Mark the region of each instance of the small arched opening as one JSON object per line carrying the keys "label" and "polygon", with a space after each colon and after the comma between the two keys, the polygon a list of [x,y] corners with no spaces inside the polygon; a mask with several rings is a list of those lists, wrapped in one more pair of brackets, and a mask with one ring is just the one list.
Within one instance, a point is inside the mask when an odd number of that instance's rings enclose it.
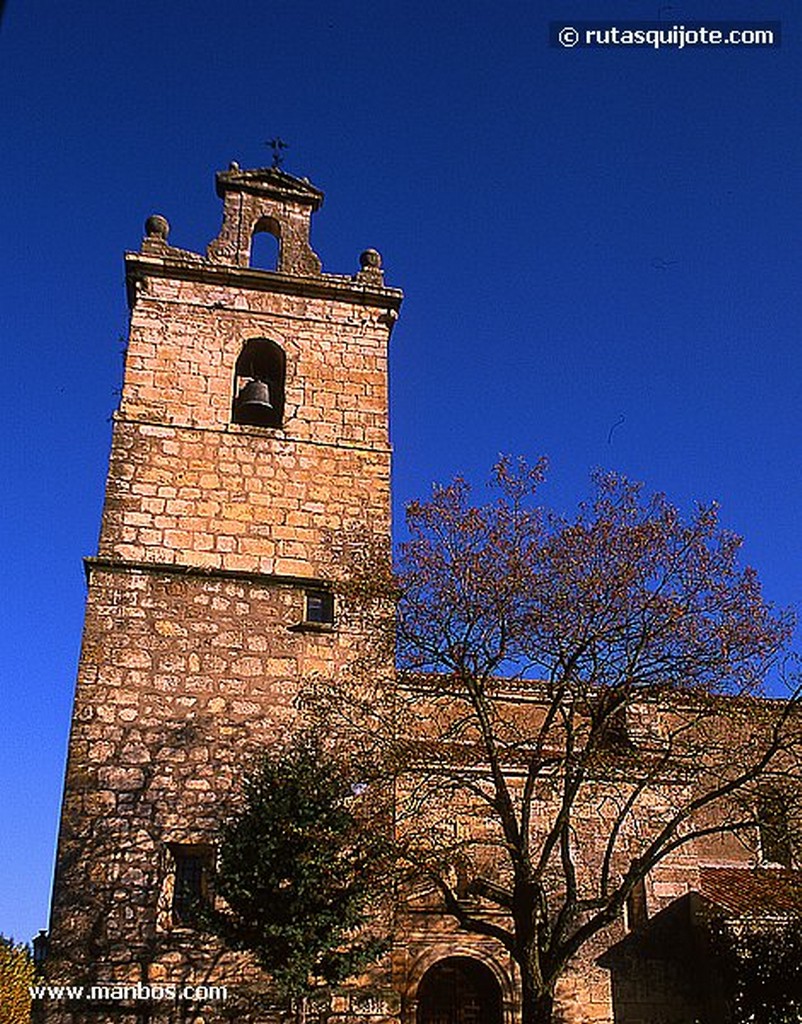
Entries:
{"label": "small arched opening", "polygon": [[281,243],[281,228],[279,222],[271,217],[266,216],[259,219],[254,226],[251,238],[250,259],[250,266],[255,269],[276,272],[279,267]]}
{"label": "small arched opening", "polygon": [[286,362],[285,352],[277,343],[269,339],[260,338],[247,340],[236,363],[232,422],[257,426],[280,427],[283,421]]}
{"label": "small arched opening", "polygon": [[502,1024],[502,996],[499,984],[493,972],[479,960],[465,956],[453,956],[438,961],[426,971],[418,986],[416,1024]]}

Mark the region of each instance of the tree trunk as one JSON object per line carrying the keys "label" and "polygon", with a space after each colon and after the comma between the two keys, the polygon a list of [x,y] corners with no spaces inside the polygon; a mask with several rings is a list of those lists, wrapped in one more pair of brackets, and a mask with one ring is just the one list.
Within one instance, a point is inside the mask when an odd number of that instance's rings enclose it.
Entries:
{"label": "tree trunk", "polygon": [[531,980],[524,975],[522,979],[522,1024],[552,1024],[552,1016],[554,1004],[554,995],[552,991],[542,991],[537,989]]}

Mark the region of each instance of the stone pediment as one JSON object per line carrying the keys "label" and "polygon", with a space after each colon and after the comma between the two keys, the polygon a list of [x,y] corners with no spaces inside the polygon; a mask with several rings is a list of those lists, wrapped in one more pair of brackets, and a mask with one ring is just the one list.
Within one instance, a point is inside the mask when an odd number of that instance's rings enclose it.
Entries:
{"label": "stone pediment", "polygon": [[296,177],[276,167],[269,167],[241,170],[235,163],[226,171],[218,172],[216,176],[216,186],[218,195],[222,198],[230,191],[245,191],[281,200],[289,200],[317,211],[323,202],[324,194],[306,179]]}

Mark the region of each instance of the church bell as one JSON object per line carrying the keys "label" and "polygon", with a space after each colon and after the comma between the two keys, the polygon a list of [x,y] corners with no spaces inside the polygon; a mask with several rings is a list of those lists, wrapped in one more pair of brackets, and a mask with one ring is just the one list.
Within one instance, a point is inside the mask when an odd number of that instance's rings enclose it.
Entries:
{"label": "church bell", "polygon": [[273,414],[274,408],[271,402],[269,386],[266,382],[256,379],[252,379],[247,381],[238,394],[235,405],[237,417],[241,421],[252,422],[254,417],[258,421]]}

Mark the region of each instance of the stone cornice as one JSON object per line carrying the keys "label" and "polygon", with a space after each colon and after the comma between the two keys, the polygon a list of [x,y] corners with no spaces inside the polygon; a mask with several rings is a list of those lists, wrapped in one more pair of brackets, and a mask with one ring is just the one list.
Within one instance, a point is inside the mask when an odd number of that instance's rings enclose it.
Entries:
{"label": "stone cornice", "polygon": [[96,556],[91,556],[83,559],[85,573],[88,581],[93,571],[169,576],[192,577],[254,583],[266,586],[289,586],[329,590],[332,582],[319,577],[286,575],[219,568],[170,563],[136,561]]}
{"label": "stone cornice", "polygon": [[129,305],[132,309],[137,297],[136,285],[151,277],[196,282],[238,289],[295,295],[303,297],[333,299],[361,305],[379,307],[397,315],[404,293],[398,288],[379,287],[342,275],[299,276],[217,263],[177,252],[172,256],[168,250],[161,256],[132,252],[125,253],[126,277]]}

